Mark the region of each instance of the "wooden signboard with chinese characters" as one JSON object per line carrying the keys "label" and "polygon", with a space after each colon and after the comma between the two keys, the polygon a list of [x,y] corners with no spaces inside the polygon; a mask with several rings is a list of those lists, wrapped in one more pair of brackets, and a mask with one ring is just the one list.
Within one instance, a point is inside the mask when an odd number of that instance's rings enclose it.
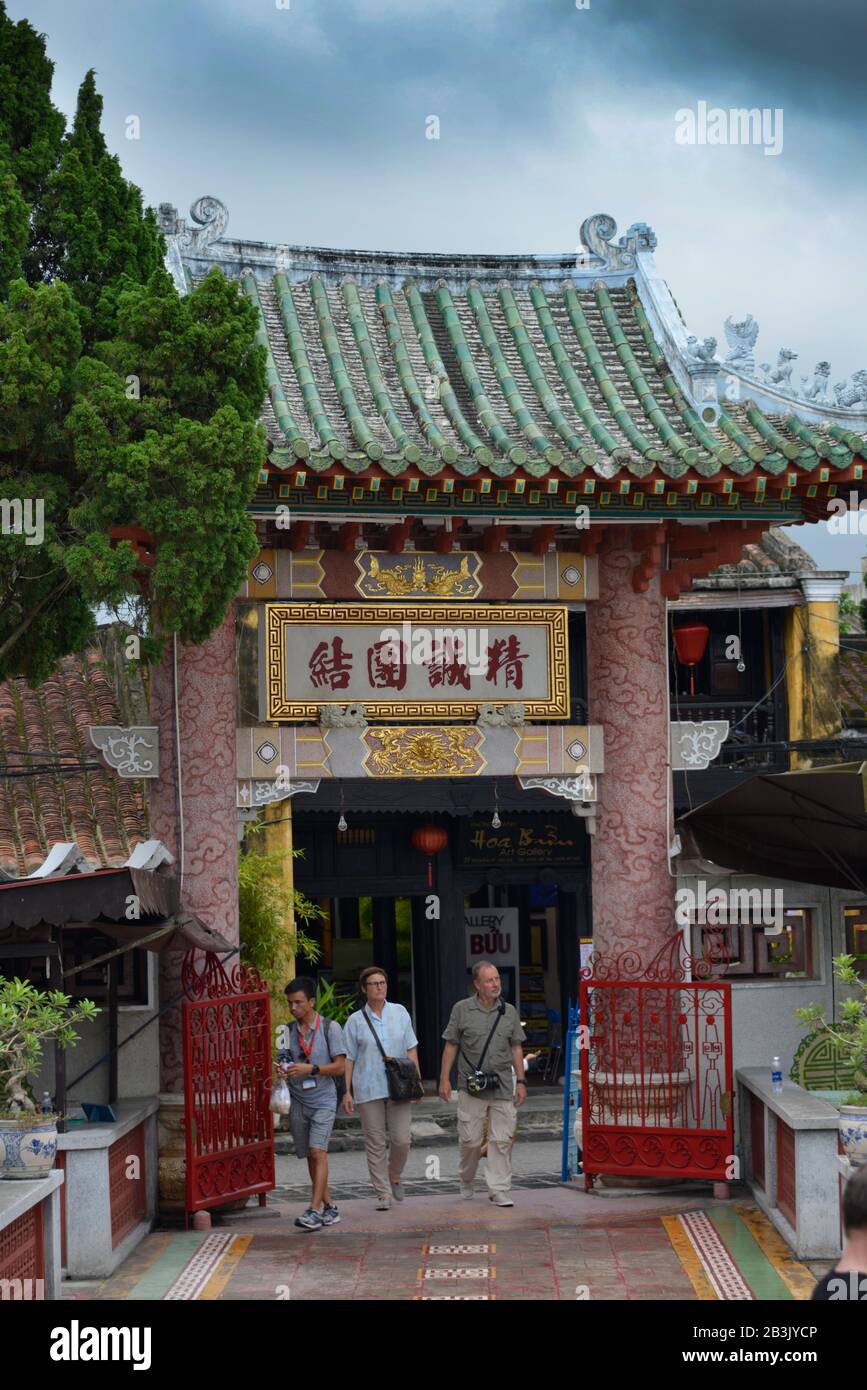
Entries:
{"label": "wooden signboard with chinese characters", "polygon": [[363,704],[368,718],[436,720],[475,717],[480,704],[522,704],[526,718],[566,719],[570,716],[566,608],[553,605],[447,604],[340,604],[272,603],[266,605],[265,642],[266,719],[281,721],[316,720],[321,705]]}

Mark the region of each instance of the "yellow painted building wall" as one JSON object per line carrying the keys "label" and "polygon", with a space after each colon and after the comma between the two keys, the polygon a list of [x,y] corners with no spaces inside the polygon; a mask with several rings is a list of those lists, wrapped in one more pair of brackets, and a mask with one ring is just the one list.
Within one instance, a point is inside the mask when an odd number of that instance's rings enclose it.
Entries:
{"label": "yellow painted building wall", "polygon": [[[789,739],[794,741],[834,736],[840,732],[839,656],[839,610],[837,601],[813,601],[789,610],[786,621],[784,642],[787,665],[787,683]],[[792,770],[811,766],[814,760],[805,754],[792,753],[790,763]]]}

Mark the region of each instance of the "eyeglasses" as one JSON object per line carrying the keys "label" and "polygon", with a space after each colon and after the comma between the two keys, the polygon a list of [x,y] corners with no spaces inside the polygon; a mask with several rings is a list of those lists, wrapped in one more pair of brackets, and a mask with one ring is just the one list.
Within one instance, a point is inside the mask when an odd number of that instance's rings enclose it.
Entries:
{"label": "eyeglasses", "polygon": [[365,983],[367,987],[383,987],[383,988],[387,986],[387,981],[383,980],[374,980],[368,979]]}

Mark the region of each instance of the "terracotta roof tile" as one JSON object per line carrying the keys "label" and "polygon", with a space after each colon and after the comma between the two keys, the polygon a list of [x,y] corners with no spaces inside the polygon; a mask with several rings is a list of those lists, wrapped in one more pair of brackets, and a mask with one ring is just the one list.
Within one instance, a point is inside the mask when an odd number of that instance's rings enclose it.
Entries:
{"label": "terracotta roof tile", "polygon": [[[99,646],[80,656],[64,657],[57,672],[35,691],[18,679],[0,683],[0,817],[0,864],[25,875],[42,863],[52,843],[75,840],[88,860],[106,868],[124,863],[134,845],[147,837],[147,814],[143,783],[120,779],[114,771],[102,765],[88,738],[88,726],[96,724],[126,724],[142,696],[127,677],[125,663],[116,661],[116,637],[111,629],[102,629]],[[28,777],[13,775],[36,767],[41,769]]]}

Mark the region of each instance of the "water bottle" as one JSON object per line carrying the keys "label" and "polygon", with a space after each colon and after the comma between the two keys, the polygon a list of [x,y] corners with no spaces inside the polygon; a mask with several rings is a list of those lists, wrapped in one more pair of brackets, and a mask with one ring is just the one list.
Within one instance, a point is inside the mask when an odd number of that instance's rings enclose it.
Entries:
{"label": "water bottle", "polygon": [[776,1055],[772,1060],[772,1069],[771,1073],[772,1089],[774,1094],[782,1094],[783,1090],[782,1078],[781,1059]]}
{"label": "water bottle", "polygon": [[40,1106],[40,1112],[43,1114],[51,1114],[53,1111],[53,1107],[50,1093],[46,1090],[43,1094]]}

